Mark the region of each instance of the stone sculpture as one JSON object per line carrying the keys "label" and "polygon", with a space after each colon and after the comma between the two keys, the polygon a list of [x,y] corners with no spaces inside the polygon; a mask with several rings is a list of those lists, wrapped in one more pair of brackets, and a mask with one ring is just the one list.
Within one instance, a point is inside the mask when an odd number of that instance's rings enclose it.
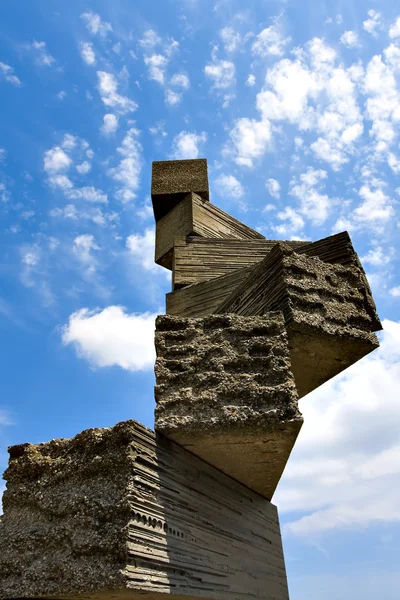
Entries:
{"label": "stone sculpture", "polygon": [[116,599],[163,598],[162,593],[181,600],[201,598],[239,600],[245,597],[267,600],[289,600],[277,512],[271,500],[303,422],[298,400],[379,346],[375,334],[381,327],[366,276],[346,231],[315,242],[270,241],[210,203],[206,160],[153,162],[152,197],[156,226],[155,262],[172,270],[173,291],[167,295],[166,314],[156,319],[156,342],[155,433],[132,420],[110,428],[86,430],[70,440],[56,440],[40,445],[24,444],[11,447],[0,533],[0,598]]}

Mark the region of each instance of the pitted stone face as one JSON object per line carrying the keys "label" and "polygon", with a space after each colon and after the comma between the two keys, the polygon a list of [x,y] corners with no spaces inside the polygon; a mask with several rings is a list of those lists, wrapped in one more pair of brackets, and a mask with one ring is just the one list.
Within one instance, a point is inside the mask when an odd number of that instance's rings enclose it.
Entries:
{"label": "pitted stone face", "polygon": [[40,445],[26,444],[10,448],[10,464],[5,474],[7,489],[4,495],[4,515],[0,525],[0,599],[43,598],[98,600],[107,598],[139,600],[145,596],[154,600],[211,598],[215,600],[240,600],[244,597],[289,600],[277,513],[275,506],[171,442],[134,421],[128,421],[111,428],[86,430],[72,439],[55,440]]}
{"label": "pitted stone face", "polygon": [[158,221],[174,208],[183,199],[191,192],[198,194],[204,201],[209,201],[209,191],[207,161],[206,159],[192,159],[188,160],[156,161],[152,162],[152,171],[151,194],[155,220]]}
{"label": "pitted stone face", "polygon": [[291,369],[287,336],[282,313],[271,313],[261,317],[242,317],[235,315],[218,315],[201,318],[189,318],[161,316],[156,319],[156,331],[156,429],[227,474],[266,497],[271,498],[282,473],[302,423],[302,418],[297,406],[297,393]]}
{"label": "pitted stone face", "polygon": [[[324,263],[320,258],[298,253],[284,243],[277,243],[265,259],[257,264],[243,281],[217,309],[216,313],[233,313],[245,316],[265,314],[272,310],[281,310],[284,316],[288,335],[292,368],[299,396],[304,396],[378,347],[379,343],[373,332],[382,329],[365,275],[356,261],[346,265]],[[305,252],[306,248],[299,249]]]}

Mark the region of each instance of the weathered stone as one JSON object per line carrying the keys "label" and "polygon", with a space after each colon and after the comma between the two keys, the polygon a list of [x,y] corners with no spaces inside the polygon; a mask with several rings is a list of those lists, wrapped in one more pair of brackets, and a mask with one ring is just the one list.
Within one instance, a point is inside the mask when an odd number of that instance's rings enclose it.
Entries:
{"label": "weathered stone", "polygon": [[[252,266],[264,258],[275,245],[276,241],[263,239],[245,240],[204,238],[199,236],[176,237],[174,241],[173,264],[173,291],[192,284],[207,281],[213,278],[221,277],[241,268]],[[289,241],[285,243],[294,248],[302,247],[306,243],[299,241]]]}
{"label": "weathered stone", "polygon": [[197,194],[202,198],[207,201],[209,200],[209,191],[207,161],[206,159],[191,159],[189,160],[155,161],[152,164],[152,171],[151,194],[155,220],[158,221],[177,205],[188,193],[193,192]]}
{"label": "weathered stone", "polygon": [[157,430],[238,481],[267,498],[271,499],[285,466],[302,423],[302,418],[298,409],[296,389],[291,371],[288,344],[283,315],[279,313],[271,313],[261,317],[242,317],[231,315],[190,318],[159,316],[156,322],[156,398],[155,425]]}
{"label": "weathered stone", "polygon": [[204,200],[195,193],[190,193],[169,212],[156,223],[155,263],[172,270],[174,244],[176,237],[183,237],[196,235],[208,238],[230,238],[242,240],[264,239],[263,235],[247,226],[209,202]]}
{"label": "weathered stone", "polygon": [[318,258],[301,255],[284,243],[278,243],[264,260],[256,265],[248,276],[217,309],[216,313],[233,313],[245,316],[267,314],[272,310],[281,310],[284,314],[288,335],[292,368],[299,396],[304,396],[379,346],[379,342],[373,332],[382,329],[364,273],[355,261],[347,266],[325,263]]}
{"label": "weathered stone", "polygon": [[197,598],[241,600],[245,597],[269,600],[288,600],[288,595],[277,512],[272,504],[161,436],[155,434],[135,421],[127,421],[107,429],[89,429],[70,439],[61,439],[38,445],[27,444],[11,447],[9,467],[5,474],[7,488],[4,494],[4,515],[0,525],[0,596],[2,600],[16,598],[98,599],[103,598],[139,599],[145,596],[151,600],[159,599],[166,593],[172,599],[190,600]]}
{"label": "weathered stone", "polygon": [[252,266],[234,270],[226,275],[190,285],[166,294],[166,313],[172,315],[188,317],[197,317],[209,315],[215,313],[220,305],[238,286],[250,274]]}

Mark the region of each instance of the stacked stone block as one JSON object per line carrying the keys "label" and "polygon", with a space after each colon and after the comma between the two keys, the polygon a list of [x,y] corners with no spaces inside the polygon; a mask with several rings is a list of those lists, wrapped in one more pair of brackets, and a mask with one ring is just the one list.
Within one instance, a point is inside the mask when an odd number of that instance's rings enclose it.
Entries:
{"label": "stacked stone block", "polygon": [[89,600],[104,598],[160,598],[164,594],[188,600],[199,598],[238,600],[247,597],[287,600],[288,594],[276,508],[258,495],[176,445],[134,421],[127,421],[107,429],[90,429],[69,440],[62,439],[39,445],[25,444],[10,448],[10,463],[5,475],[8,482],[4,498],[4,516],[0,528],[0,598],[82,598]]}
{"label": "stacked stone block", "polygon": [[166,593],[173,599],[241,600],[245,597],[266,600],[289,600],[276,506],[270,503],[302,424],[298,400],[379,346],[375,334],[381,327],[366,276],[346,231],[318,241],[277,242],[266,238],[210,203],[206,159],[154,162],[151,189],[156,228],[155,262],[172,271],[172,292],[167,295],[167,315],[158,317],[156,325],[156,434],[132,420],[108,429],[86,430],[71,440],[55,440],[41,445],[23,444],[10,448],[10,465],[5,474],[4,515],[0,523],[0,600],[23,598],[50,598],[78,600],[161,598]]}
{"label": "stacked stone block", "polygon": [[298,397],[291,368],[287,335],[282,312],[272,312],[260,317],[242,317],[235,315],[210,316],[196,319],[166,316],[158,316],[156,324],[156,341],[157,357],[155,370],[157,385],[155,389],[157,430],[193,453],[260,494],[271,500],[302,424],[302,418],[298,408]]}

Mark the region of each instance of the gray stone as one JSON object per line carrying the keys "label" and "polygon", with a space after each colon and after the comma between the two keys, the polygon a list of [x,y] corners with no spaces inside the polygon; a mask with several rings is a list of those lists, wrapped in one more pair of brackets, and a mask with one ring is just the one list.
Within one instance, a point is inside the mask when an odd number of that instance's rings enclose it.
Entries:
{"label": "gray stone", "polygon": [[297,406],[297,393],[291,369],[287,337],[282,313],[271,313],[261,317],[241,317],[236,315],[212,316],[201,318],[188,318],[169,316],[159,316],[156,321],[156,397],[155,425],[156,429],[225,473],[267,498],[271,499],[287,461],[302,423],[302,418]]}
{"label": "gray stone", "polygon": [[70,439],[61,439],[38,445],[27,444],[11,447],[9,467],[6,472],[7,488],[4,494],[4,515],[0,525],[0,598],[117,599],[161,599],[163,593],[180,600],[202,598],[241,600],[245,597],[269,600],[289,600],[277,512],[275,506],[166,439],[134,421],[127,421],[107,429],[89,429]]}
{"label": "gray stone", "polygon": [[373,332],[382,329],[364,272],[355,261],[346,265],[325,263],[317,257],[301,255],[284,243],[277,243],[265,259],[256,265],[248,276],[216,310],[217,313],[233,313],[245,316],[267,314],[272,310],[281,310],[284,314],[288,335],[292,368],[299,396],[304,396],[378,347],[379,343]]}
{"label": "gray stone", "polygon": [[170,211],[191,192],[198,194],[205,201],[209,201],[209,191],[207,161],[206,159],[192,159],[188,160],[156,161],[152,162],[152,172],[151,193],[154,215],[156,222],[166,215]]}

